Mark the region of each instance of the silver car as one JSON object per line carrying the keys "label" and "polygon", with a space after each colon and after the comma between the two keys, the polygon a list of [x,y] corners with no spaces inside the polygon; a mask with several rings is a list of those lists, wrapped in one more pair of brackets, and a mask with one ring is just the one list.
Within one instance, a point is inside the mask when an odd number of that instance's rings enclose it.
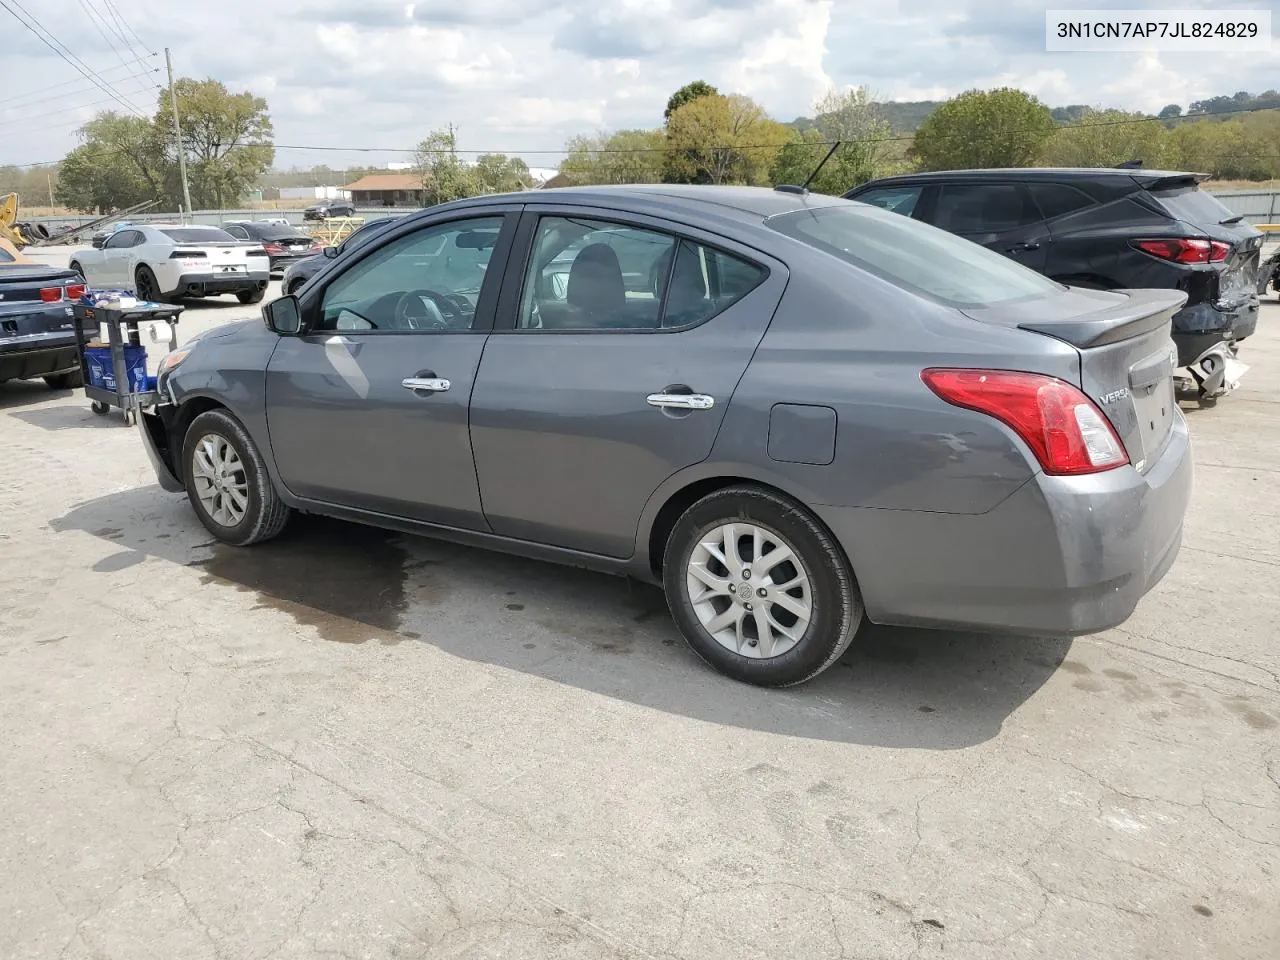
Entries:
{"label": "silver car", "polygon": [[1188,428],[1173,398],[1170,318],[1186,299],[1181,292],[1069,289],[968,241],[885,210],[836,198],[765,189],[657,186],[572,189],[475,198],[411,214],[350,255],[330,261],[301,294],[269,303],[263,318],[217,329],[163,360],[158,405],[141,418],[142,434],[162,487],[185,492],[202,523],[223,542],[245,546],[277,535],[297,509],[661,582],[675,620],[695,652],[731,678],[774,687],[805,682],[838,661],[864,622],[1071,636],[1119,625],[1175,561],[1192,483]]}

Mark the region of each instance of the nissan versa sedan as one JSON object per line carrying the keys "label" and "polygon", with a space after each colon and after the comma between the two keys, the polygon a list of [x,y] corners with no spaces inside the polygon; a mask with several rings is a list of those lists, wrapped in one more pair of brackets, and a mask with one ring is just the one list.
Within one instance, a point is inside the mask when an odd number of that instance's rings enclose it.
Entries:
{"label": "nissan versa sedan", "polygon": [[662,584],[676,623],[694,650],[725,675],[764,686],[806,682],[840,659],[864,622],[1071,636],[1119,625],[1175,561],[1192,483],[1187,426],[1173,399],[1171,317],[1186,301],[1181,291],[1070,289],[962,238],[877,207],[789,190],[658,185],[579,188],[474,198],[411,214],[323,269],[300,293],[270,302],[259,320],[220,327],[163,358],[158,388],[163,401],[140,417],[142,437],[163,488],[185,492],[202,523],[221,541],[243,547],[278,535],[294,511],[332,516],[631,576]]}

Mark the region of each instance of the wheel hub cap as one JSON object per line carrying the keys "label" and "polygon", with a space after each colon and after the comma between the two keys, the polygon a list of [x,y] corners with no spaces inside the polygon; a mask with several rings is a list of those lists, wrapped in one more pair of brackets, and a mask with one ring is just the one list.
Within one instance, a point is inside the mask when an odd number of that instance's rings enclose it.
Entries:
{"label": "wheel hub cap", "polygon": [[710,636],[727,649],[752,659],[767,659],[785,654],[802,639],[813,617],[811,580],[803,560],[781,535],[761,525],[749,523],[728,523],[706,530],[693,549],[686,572],[687,589],[695,616]]}
{"label": "wheel hub cap", "polygon": [[216,434],[208,434],[201,438],[195,448],[190,466],[193,486],[201,507],[213,522],[225,527],[234,527],[244,520],[248,507],[248,483],[244,466],[237,452],[225,438]]}

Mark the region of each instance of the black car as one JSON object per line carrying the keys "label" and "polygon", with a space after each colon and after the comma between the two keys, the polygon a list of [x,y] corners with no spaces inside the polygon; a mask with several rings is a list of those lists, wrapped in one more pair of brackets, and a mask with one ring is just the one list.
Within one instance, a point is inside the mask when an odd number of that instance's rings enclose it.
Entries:
{"label": "black car", "polygon": [[1175,315],[1172,336],[1177,348],[1177,365],[1188,369],[1206,401],[1225,393],[1239,342],[1255,332],[1259,309],[1256,284],[1263,235],[1199,186],[1208,174],[1131,169],[1077,168],[1024,168],[932,172],[872,180],[845,194],[846,198],[888,209],[961,235],[1067,285],[1099,289],[1172,288],[1188,293],[1187,305]]}
{"label": "black car", "polygon": [[286,224],[250,221],[224,223],[223,229],[237,239],[260,242],[268,255],[271,272],[281,271],[289,265],[314,254],[321,248],[314,239],[297,228]]}
{"label": "black car", "polygon": [[72,306],[85,292],[84,282],[77,272],[32,262],[0,240],[0,380],[43,378],[53,389],[67,389],[82,384]]}
{"label": "black car", "polygon": [[351,233],[335,248],[336,252],[332,256],[322,255],[312,255],[296,261],[285,270],[282,280],[282,289],[287,294],[294,294],[331,259],[357,247],[400,218],[396,215],[367,221]]}
{"label": "black car", "polygon": [[355,205],[349,201],[341,200],[333,200],[321,202],[306,208],[303,213],[304,220],[321,220],[330,218],[355,216]]}

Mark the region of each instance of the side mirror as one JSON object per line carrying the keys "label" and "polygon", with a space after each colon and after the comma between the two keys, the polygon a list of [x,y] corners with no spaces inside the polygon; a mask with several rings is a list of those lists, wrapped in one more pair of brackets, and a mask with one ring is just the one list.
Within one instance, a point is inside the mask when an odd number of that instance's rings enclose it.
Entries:
{"label": "side mirror", "polygon": [[105,237],[93,237],[92,240],[92,246],[96,249],[100,249],[104,246],[105,242]]}
{"label": "side mirror", "polygon": [[302,317],[298,298],[293,295],[280,296],[263,307],[263,316],[267,327],[278,335],[287,336],[294,336],[300,334],[302,330]]}
{"label": "side mirror", "polygon": [[323,256],[328,259],[334,259],[339,255],[340,251],[339,246],[326,246],[323,250]]}

